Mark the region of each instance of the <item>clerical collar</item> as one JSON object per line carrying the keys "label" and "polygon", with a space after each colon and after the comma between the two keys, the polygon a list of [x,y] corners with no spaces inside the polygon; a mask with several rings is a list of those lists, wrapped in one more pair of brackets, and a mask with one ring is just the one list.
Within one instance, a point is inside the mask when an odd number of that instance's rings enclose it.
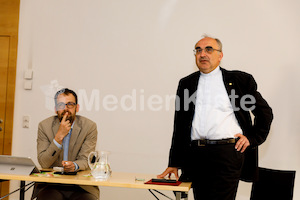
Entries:
{"label": "clerical collar", "polygon": [[217,67],[212,71],[208,73],[204,73],[200,71],[201,75],[204,76],[212,76],[218,74],[220,71],[220,66]]}

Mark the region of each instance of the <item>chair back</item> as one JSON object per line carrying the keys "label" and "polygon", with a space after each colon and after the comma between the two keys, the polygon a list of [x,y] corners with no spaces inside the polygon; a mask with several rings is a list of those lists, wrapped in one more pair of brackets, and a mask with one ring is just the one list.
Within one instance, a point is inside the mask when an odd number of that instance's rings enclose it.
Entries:
{"label": "chair back", "polygon": [[294,185],[295,175],[296,171],[278,170],[263,168],[259,168],[259,177],[258,181],[253,183],[252,186],[251,196],[250,200],[265,200],[269,199],[276,200],[292,200],[293,198]]}

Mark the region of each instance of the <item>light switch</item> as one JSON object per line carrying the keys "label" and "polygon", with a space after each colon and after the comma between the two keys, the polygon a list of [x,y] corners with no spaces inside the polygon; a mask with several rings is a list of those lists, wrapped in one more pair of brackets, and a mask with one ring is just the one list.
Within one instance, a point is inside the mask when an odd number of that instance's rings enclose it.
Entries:
{"label": "light switch", "polygon": [[33,76],[33,70],[31,69],[27,69],[24,74],[24,79],[31,80]]}

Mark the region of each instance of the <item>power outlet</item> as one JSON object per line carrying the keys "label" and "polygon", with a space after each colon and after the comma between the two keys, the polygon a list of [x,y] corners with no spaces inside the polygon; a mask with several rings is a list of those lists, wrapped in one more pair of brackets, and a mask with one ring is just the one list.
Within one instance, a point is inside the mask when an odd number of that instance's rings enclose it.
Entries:
{"label": "power outlet", "polygon": [[23,128],[29,128],[30,118],[29,116],[23,116]]}

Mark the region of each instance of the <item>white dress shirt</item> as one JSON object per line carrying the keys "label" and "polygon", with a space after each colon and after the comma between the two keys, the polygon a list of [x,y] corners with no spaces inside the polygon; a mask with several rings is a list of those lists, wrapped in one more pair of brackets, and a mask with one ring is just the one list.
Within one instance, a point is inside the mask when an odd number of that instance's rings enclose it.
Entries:
{"label": "white dress shirt", "polygon": [[224,84],[223,79],[222,73],[219,66],[214,70],[207,74],[201,73],[198,84],[197,89],[196,103],[195,108],[195,112],[192,124],[191,137],[192,140],[203,139],[212,139],[216,140],[219,139],[234,138],[234,134],[241,133],[242,135],[242,130],[235,117],[231,103]]}

